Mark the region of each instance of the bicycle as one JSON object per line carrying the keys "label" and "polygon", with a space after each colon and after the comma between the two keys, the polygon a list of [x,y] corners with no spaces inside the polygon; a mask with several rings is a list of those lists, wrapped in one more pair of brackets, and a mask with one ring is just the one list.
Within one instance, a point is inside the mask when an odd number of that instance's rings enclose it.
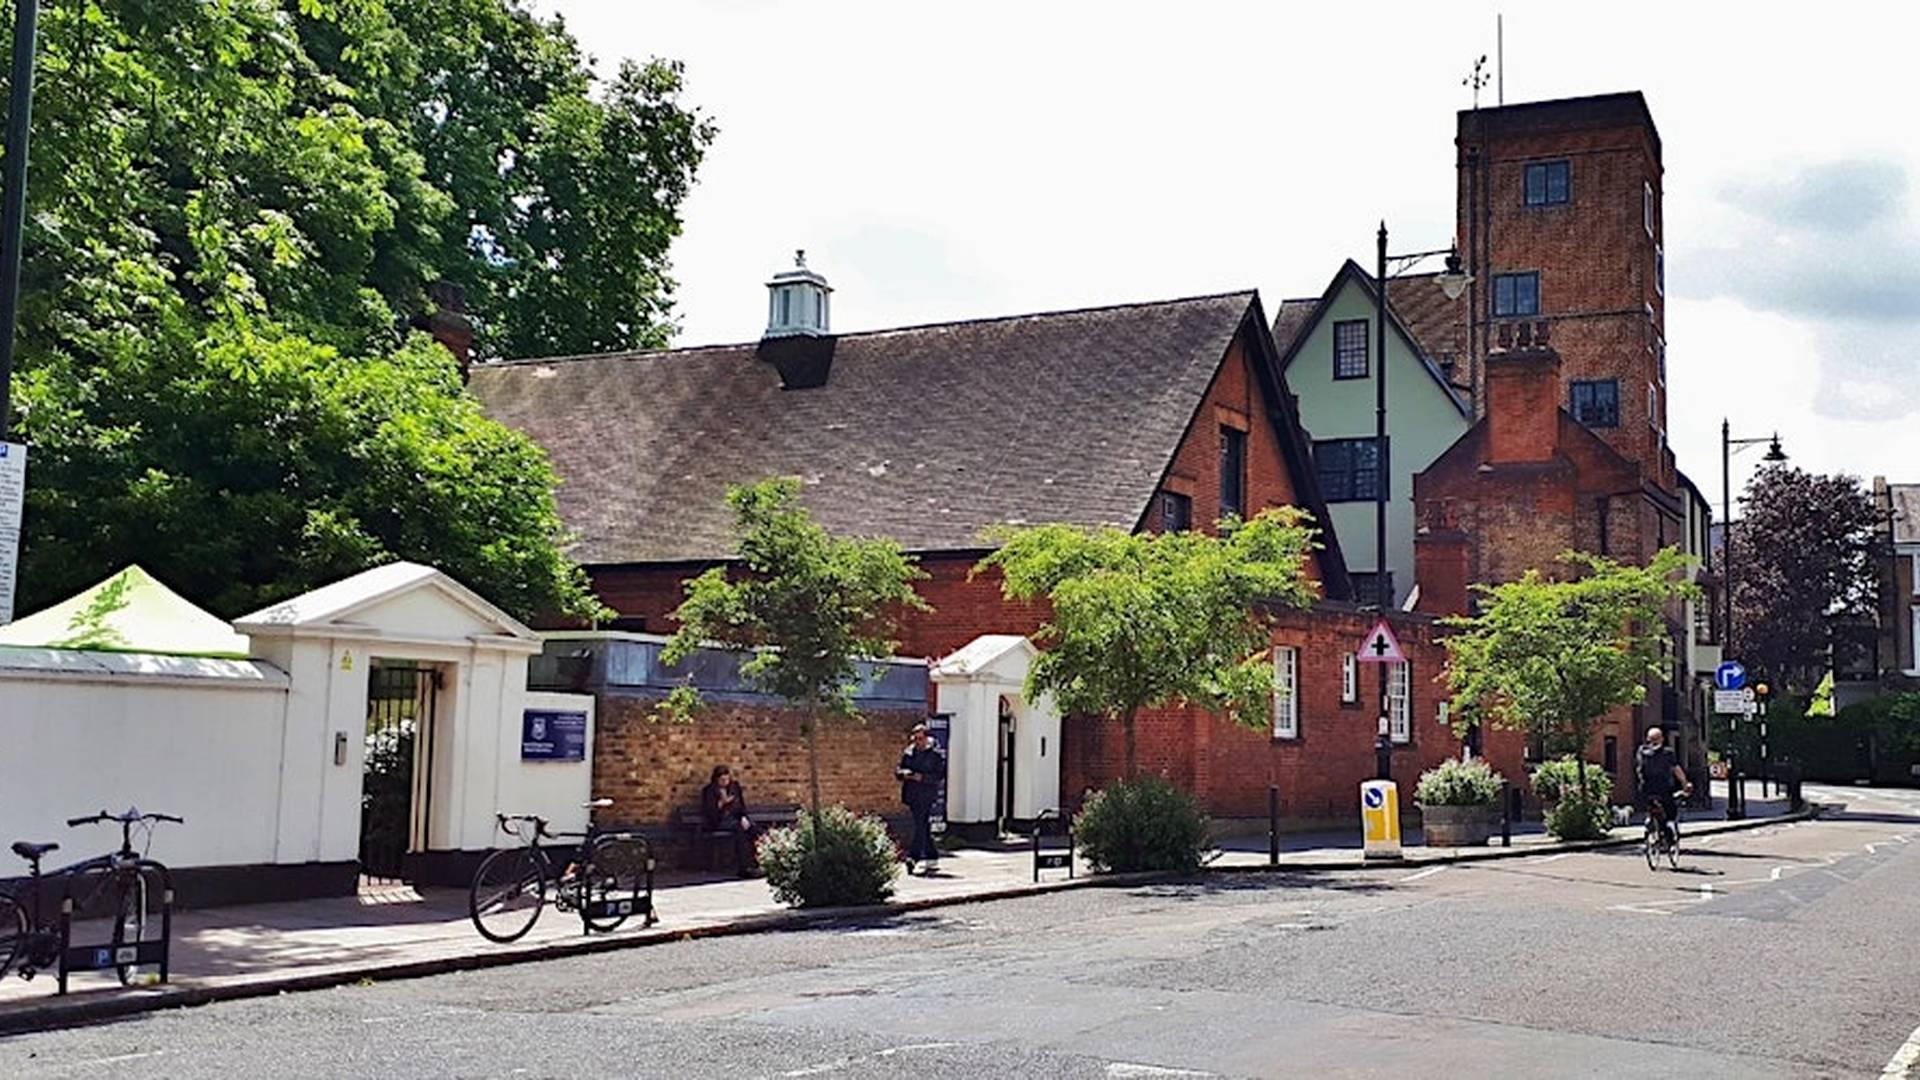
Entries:
{"label": "bicycle", "polygon": [[1646,817],[1643,851],[1650,870],[1655,870],[1660,857],[1664,856],[1672,869],[1678,869],[1677,861],[1679,850],[1677,827],[1677,814],[1671,830],[1665,827],[1665,810],[1658,798],[1649,801]]}
{"label": "bicycle", "polygon": [[[589,827],[585,832],[554,833],[539,815],[495,815],[501,831],[522,841],[519,846],[497,850],[481,861],[470,887],[470,917],[481,936],[501,945],[518,940],[533,928],[551,895],[556,909],[578,913],[585,934],[613,932],[632,915],[641,914],[647,927],[658,921],[652,904],[654,861],[649,841],[636,832]],[[540,846],[542,840],[581,840],[575,859],[556,875],[549,849]],[[612,805],[609,798],[582,804],[594,810]]]}
{"label": "bicycle", "polygon": [[[172,894],[170,873],[164,865],[134,850],[131,832],[136,825],[147,825],[149,842],[153,823],[185,824],[179,816],[130,810],[122,814],[100,813],[68,819],[68,827],[111,822],[121,824],[122,838],[117,851],[67,866],[56,873],[64,879],[59,922],[50,926],[42,909],[42,858],[60,848],[58,843],[13,842],[12,852],[29,863],[29,876],[25,891],[30,907],[14,896],[0,893],[0,979],[20,960],[19,975],[28,981],[41,971],[57,968],[60,992],[65,994],[70,971],[114,968],[122,986],[132,985],[138,967],[157,966],[160,981],[167,980]],[[110,910],[113,919],[109,945],[73,949],[71,940],[74,917]],[[160,888],[161,935],[152,941],[148,934],[153,884]]]}

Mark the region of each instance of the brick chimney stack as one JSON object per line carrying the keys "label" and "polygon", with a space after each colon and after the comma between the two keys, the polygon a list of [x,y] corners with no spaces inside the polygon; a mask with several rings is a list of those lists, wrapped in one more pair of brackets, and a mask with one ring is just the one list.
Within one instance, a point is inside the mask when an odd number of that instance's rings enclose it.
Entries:
{"label": "brick chimney stack", "polygon": [[1546,341],[1546,334],[1534,335],[1531,324],[1523,324],[1513,348],[1491,353],[1487,360],[1488,464],[1535,463],[1551,460],[1558,444],[1561,357]]}
{"label": "brick chimney stack", "polygon": [[459,367],[464,382],[469,373],[474,334],[472,320],[467,316],[464,289],[448,281],[437,281],[428,286],[428,294],[434,310],[426,317],[424,327],[433,338],[452,353]]}

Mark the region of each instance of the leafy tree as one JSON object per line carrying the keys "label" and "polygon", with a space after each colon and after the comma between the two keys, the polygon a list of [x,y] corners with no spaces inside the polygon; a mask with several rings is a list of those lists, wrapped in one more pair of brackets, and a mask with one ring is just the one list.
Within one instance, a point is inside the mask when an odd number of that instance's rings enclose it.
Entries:
{"label": "leafy tree", "polygon": [[666,247],[711,126],[678,104],[680,69],[666,62],[628,68],[600,84],[560,23],[531,15],[518,0],[56,0],[45,5],[36,88],[14,427],[34,448],[21,568],[24,606],[45,603],[137,559],[196,601],[227,615],[384,560],[405,557],[439,564],[519,613],[597,611],[579,572],[557,553],[564,536],[551,499],[554,477],[536,446],[483,418],[464,396],[453,360],[408,329],[428,313],[428,285],[443,279],[464,285],[477,315],[481,355],[657,344],[667,331]]}
{"label": "leafy tree", "polygon": [[1564,580],[1550,579],[1533,568],[1518,581],[1475,588],[1481,597],[1478,615],[1444,620],[1458,631],[1444,639],[1449,656],[1447,675],[1455,707],[1490,720],[1494,725],[1541,738],[1549,755],[1574,754],[1580,790],[1587,791],[1585,753],[1600,722],[1610,710],[1644,701],[1649,681],[1666,679],[1669,666],[1662,656],[1662,642],[1668,638],[1662,609],[1696,589],[1681,578],[1688,561],[1676,548],[1660,551],[1645,567],[1626,566],[1589,554],[1568,551],[1559,558],[1569,573]]}
{"label": "leafy tree", "polygon": [[1797,697],[1808,697],[1834,662],[1835,654],[1857,643],[1857,628],[1871,623],[1878,595],[1874,555],[1877,515],[1872,498],[1856,478],[1842,475],[1813,475],[1792,467],[1776,465],[1758,470],[1741,498],[1743,516],[1731,531],[1735,647],[1742,661],[1779,691]]}
{"label": "leafy tree", "polygon": [[[828,715],[853,716],[859,662],[893,655],[896,615],[907,610],[930,610],[910,584],[923,575],[897,545],[890,540],[838,538],[826,533],[798,503],[799,480],[779,478],[730,488],[726,499],[736,516],[740,571],[715,566],[687,583],[686,599],[675,612],[680,625],[662,652],[668,664],[683,661],[704,645],[753,652],[740,669],[750,681],[801,710],[807,747],[811,806],[816,817],[821,813],[817,728]],[[667,714],[685,716],[697,697],[684,686],[667,702]]]}
{"label": "leafy tree", "polygon": [[1136,716],[1144,709],[1184,703],[1227,714],[1243,726],[1264,727],[1272,688],[1270,622],[1275,609],[1306,607],[1317,596],[1304,564],[1315,545],[1306,513],[1290,507],[1265,510],[1247,522],[1223,521],[1218,537],[1190,531],[1156,535],[1049,525],[996,532],[999,548],[976,567],[976,573],[996,568],[1004,575],[1003,594],[1013,600],[1047,599],[1052,613],[1035,638],[1043,650],[1028,673],[1027,695],[1052,694],[1063,712],[1101,715],[1120,722],[1124,731],[1126,779],[1137,776]]}

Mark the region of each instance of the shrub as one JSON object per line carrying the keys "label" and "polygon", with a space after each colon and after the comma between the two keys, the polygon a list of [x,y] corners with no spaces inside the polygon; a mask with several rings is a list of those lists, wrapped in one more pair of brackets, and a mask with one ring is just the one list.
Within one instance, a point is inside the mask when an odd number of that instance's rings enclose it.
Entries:
{"label": "shrub", "polygon": [[1162,777],[1145,776],[1116,783],[1090,797],[1073,823],[1075,844],[1091,866],[1098,871],[1193,871],[1210,845],[1210,824],[1194,797]]}
{"label": "shrub", "polygon": [[1421,775],[1415,793],[1416,802],[1422,807],[1495,805],[1498,801],[1504,779],[1483,760],[1464,761],[1450,759]]}
{"label": "shrub", "polygon": [[882,902],[890,896],[900,866],[898,850],[880,818],[855,813],[838,805],[820,811],[817,828],[814,815],[804,813],[793,826],[771,830],[758,842],[758,859],[776,900],[797,907],[853,906]]}
{"label": "shrub", "polygon": [[1546,826],[1550,834],[1561,840],[1597,839],[1608,835],[1612,824],[1611,795],[1612,778],[1596,764],[1589,763],[1586,768],[1586,788],[1583,794],[1579,786],[1575,758],[1568,756],[1544,762],[1533,771],[1532,781],[1535,792],[1547,805]]}

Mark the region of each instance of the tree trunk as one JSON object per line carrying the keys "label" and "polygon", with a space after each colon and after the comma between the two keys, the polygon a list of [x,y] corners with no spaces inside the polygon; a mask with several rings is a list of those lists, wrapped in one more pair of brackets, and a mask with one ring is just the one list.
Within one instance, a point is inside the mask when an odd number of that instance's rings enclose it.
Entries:
{"label": "tree trunk", "polygon": [[817,735],[820,718],[818,707],[809,709],[804,725],[806,735],[811,805],[811,810],[816,831],[819,826],[822,800],[818,761],[818,742]]}
{"label": "tree trunk", "polygon": [[1124,746],[1125,751],[1124,764],[1124,779],[1131,781],[1137,777],[1137,752],[1136,719],[1137,709],[1130,708],[1123,714]]}

